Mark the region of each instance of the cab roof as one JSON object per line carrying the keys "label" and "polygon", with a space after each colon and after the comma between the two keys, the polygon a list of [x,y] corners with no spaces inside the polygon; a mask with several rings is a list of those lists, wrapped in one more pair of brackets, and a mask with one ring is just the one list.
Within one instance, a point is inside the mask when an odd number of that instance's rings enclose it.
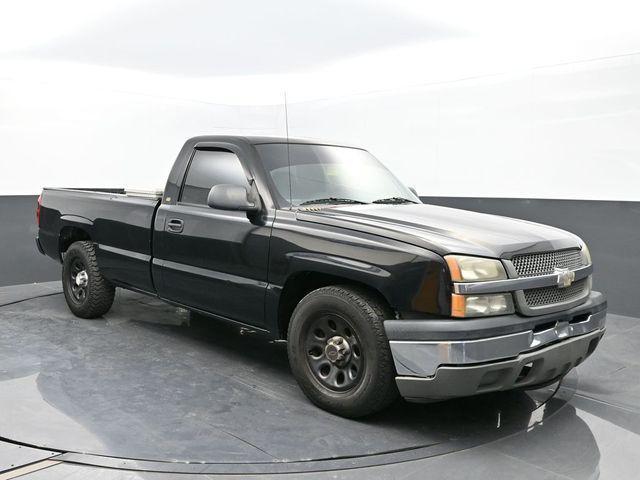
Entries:
{"label": "cab roof", "polygon": [[234,135],[205,135],[191,138],[189,141],[198,142],[216,142],[237,143],[242,142],[254,145],[267,144],[302,144],[317,145],[336,146],[363,149],[359,147],[316,139],[275,136],[256,136]]}

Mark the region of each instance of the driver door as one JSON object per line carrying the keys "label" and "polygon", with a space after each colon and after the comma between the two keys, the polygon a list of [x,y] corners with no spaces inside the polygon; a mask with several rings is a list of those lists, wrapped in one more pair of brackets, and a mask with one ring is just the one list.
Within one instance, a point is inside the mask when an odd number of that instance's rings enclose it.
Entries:
{"label": "driver door", "polygon": [[257,327],[264,327],[264,300],[267,284],[268,249],[272,226],[252,223],[245,212],[219,210],[207,206],[207,196],[212,186],[220,184],[234,184],[249,187],[246,173],[238,156],[231,151],[219,149],[195,150],[188,167],[177,203],[159,207],[153,236],[154,268],[160,268],[160,285],[156,286],[160,297],[230,319]]}

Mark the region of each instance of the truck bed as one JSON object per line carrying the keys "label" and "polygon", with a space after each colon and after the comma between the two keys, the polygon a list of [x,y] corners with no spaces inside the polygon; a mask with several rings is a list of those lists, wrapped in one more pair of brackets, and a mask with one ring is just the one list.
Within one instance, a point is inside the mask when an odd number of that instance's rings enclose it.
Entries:
{"label": "truck bed", "polygon": [[65,241],[65,232],[72,232],[74,228],[80,228],[88,232],[91,239],[97,242],[99,262],[104,272],[117,283],[143,290],[153,291],[150,264],[152,253],[151,249],[152,229],[156,211],[162,197],[162,192],[145,192],[122,189],[51,189],[45,188],[41,200],[41,216],[38,242],[45,253],[55,258],[59,258],[60,244]]}

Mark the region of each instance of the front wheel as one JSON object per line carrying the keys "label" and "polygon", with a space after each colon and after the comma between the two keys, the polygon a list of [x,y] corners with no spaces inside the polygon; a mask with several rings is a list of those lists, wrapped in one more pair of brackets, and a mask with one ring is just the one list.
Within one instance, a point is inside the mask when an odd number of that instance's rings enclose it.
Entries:
{"label": "front wheel", "polygon": [[288,355],[291,369],[302,390],[313,403],[326,410],[339,415],[353,418],[365,416],[382,410],[398,397],[392,356],[382,321],[390,315],[383,304],[366,291],[349,286],[331,286],[317,289],[305,296],[293,312],[288,333]]}
{"label": "front wheel", "polygon": [[64,256],[62,274],[63,289],[66,301],[71,311],[78,317],[90,319],[102,316],[111,308],[115,294],[115,287],[106,279],[102,275],[97,263],[94,244],[89,241],[77,241],[70,246]]}

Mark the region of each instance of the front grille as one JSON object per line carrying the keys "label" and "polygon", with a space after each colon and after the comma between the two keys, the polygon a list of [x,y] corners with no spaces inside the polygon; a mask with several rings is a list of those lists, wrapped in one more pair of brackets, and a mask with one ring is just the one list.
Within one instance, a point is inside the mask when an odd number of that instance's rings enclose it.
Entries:
{"label": "front grille", "polygon": [[556,286],[543,287],[539,288],[524,290],[524,295],[526,302],[529,307],[537,307],[564,303],[579,299],[587,294],[588,284],[588,279],[584,278],[575,282],[567,288],[559,288]]}
{"label": "front grille", "polygon": [[[559,305],[567,304],[587,297],[590,289],[588,277],[575,282],[567,288],[560,288],[556,285],[525,290],[515,296],[521,312],[532,315],[542,313]],[[580,249],[574,248],[547,252],[518,255],[511,259],[513,273],[519,277],[529,277],[553,274],[556,268],[575,270],[585,266]]]}
{"label": "front grille", "polygon": [[516,272],[519,277],[526,277],[550,274],[554,273],[554,268],[566,268],[574,270],[584,265],[582,256],[579,249],[568,249],[548,252],[513,256],[512,262]]}

